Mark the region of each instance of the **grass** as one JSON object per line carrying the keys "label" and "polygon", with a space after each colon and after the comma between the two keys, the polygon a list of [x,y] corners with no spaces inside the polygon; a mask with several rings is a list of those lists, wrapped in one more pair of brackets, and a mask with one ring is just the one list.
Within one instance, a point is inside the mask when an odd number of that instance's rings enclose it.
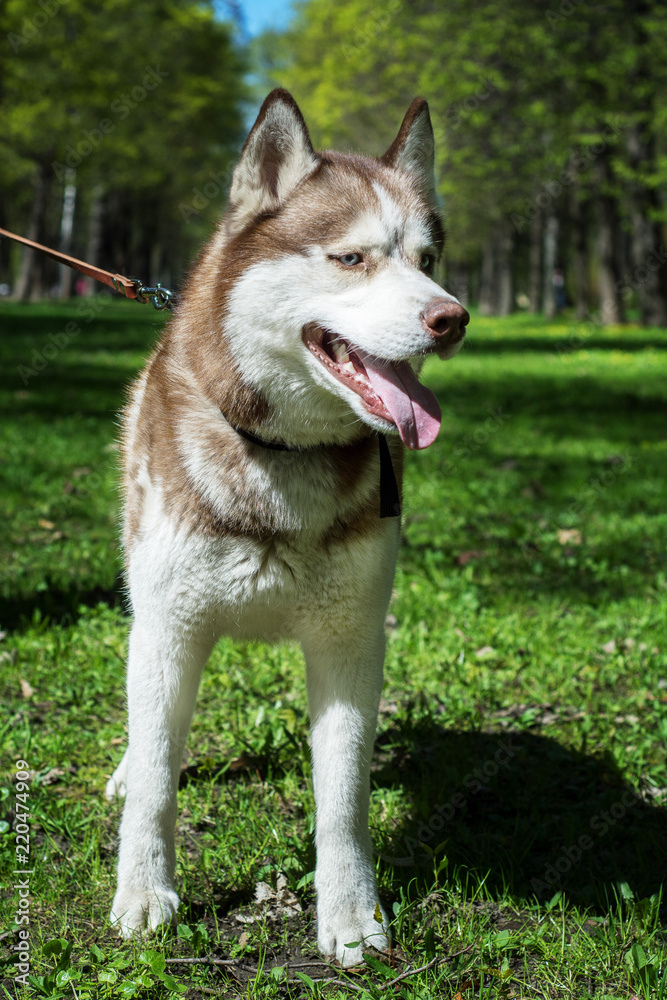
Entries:
{"label": "grass", "polygon": [[[661,896],[666,874],[667,604],[665,503],[667,331],[618,328],[601,331],[519,315],[503,321],[474,318],[466,348],[452,364],[429,363],[425,376],[443,403],[443,428],[435,446],[408,459],[403,541],[390,616],[386,679],[373,771],[371,818],[382,898],[394,918],[394,953],[348,974],[319,964],[314,941],[312,810],[305,689],[300,654],[292,646],[218,644],[203,682],[179,795],[180,925],[141,945],[119,943],[108,924],[120,807],[103,801],[103,782],[120,758],[125,740],[124,665],[127,628],[118,573],[115,419],[126,384],[155,340],[161,319],[149,309],[100,297],[86,316],[77,305],[0,306],[0,472],[3,506],[0,521],[0,695],[3,701],[0,852],[6,889],[1,900],[4,996],[29,995],[13,978],[19,895],[14,886],[16,760],[29,765],[31,994],[83,998],[163,996],[486,998],[664,998],[667,994],[666,912]],[[257,882],[278,886],[302,909],[290,918],[252,903]],[[233,966],[191,961],[195,958],[235,960]]]}

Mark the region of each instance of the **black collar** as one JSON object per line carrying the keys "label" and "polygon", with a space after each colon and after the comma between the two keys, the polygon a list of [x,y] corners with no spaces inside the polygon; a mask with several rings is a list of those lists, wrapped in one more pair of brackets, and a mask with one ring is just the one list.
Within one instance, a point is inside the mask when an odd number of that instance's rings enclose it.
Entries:
{"label": "black collar", "polygon": [[[395,517],[400,516],[401,512],[400,495],[393,467],[391,456],[385,435],[381,434],[378,437],[380,461],[380,518]],[[235,426],[225,418],[234,431],[246,440],[253,444],[270,450],[292,452],[305,452],[313,449],[288,445],[284,443],[264,440],[245,430]]]}
{"label": "black collar", "polygon": [[296,446],[291,446],[284,443],[264,440],[241,428],[236,427],[230,423],[230,425],[234,431],[245,439],[254,444],[268,449],[277,451],[298,452],[309,450]]}

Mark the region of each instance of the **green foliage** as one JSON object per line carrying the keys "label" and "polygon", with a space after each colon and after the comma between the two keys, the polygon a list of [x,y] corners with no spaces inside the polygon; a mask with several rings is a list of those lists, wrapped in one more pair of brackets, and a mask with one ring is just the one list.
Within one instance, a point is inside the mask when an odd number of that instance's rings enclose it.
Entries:
{"label": "green foliage", "polygon": [[[558,206],[562,191],[595,182],[595,150],[608,149],[614,157],[619,186],[631,179],[658,192],[666,183],[664,151],[636,166],[629,160],[625,140],[631,126],[639,126],[664,144],[665,96],[667,92],[667,17],[661,0],[647,0],[630,8],[621,0],[605,4],[554,4],[549,0],[503,4],[457,0],[442,4],[396,0],[347,0],[333,5],[324,0],[309,0],[298,7],[295,21],[284,37],[269,36],[257,45],[265,77],[293,89],[319,142],[381,154],[392,140],[397,124],[414,94],[423,93],[430,101],[437,145],[440,189],[444,199],[455,261],[473,258],[501,221],[514,215],[528,223],[544,204]],[[663,203],[659,217],[667,220]]]}
{"label": "green foliage", "polygon": [[[242,133],[241,103],[245,95],[243,57],[233,38],[231,26],[217,17],[211,5],[188,2],[154,2],[140,4],[119,0],[95,6],[80,0],[50,0],[39,6],[27,0],[10,0],[0,8],[0,57],[4,66],[0,99],[0,186],[17,185],[18,201],[8,208],[17,228],[25,227],[25,214],[33,194],[30,180],[40,166],[54,191],[60,193],[66,180],[76,180],[83,231],[89,198],[104,196],[110,205],[120,202],[153,243],[184,232],[195,241],[210,228],[212,218],[221,208]],[[197,190],[203,184],[216,184],[217,193],[192,209]],[[114,220],[121,234],[134,223],[123,223],[122,215]]]}

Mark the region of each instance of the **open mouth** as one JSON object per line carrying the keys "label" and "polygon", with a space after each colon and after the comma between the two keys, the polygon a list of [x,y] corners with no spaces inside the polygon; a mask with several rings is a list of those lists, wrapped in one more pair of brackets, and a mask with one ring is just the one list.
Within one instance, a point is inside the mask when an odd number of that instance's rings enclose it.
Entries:
{"label": "open mouth", "polygon": [[314,324],[308,324],[303,331],[303,338],[307,347],[332,376],[360,397],[367,412],[396,426],[405,445],[411,449],[422,449],[433,443],[440,429],[441,409],[433,393],[419,382],[408,361],[391,362],[367,354],[335,333]]}

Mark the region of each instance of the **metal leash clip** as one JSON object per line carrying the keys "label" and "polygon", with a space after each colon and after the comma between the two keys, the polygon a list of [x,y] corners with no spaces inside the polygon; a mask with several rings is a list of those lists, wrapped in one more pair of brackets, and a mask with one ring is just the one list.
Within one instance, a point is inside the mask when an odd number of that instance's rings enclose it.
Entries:
{"label": "metal leash clip", "polygon": [[136,300],[145,304],[151,298],[155,309],[160,311],[166,308],[173,308],[173,303],[174,293],[168,289],[163,287],[159,283],[154,287],[144,286],[139,279],[132,279],[136,286]]}

